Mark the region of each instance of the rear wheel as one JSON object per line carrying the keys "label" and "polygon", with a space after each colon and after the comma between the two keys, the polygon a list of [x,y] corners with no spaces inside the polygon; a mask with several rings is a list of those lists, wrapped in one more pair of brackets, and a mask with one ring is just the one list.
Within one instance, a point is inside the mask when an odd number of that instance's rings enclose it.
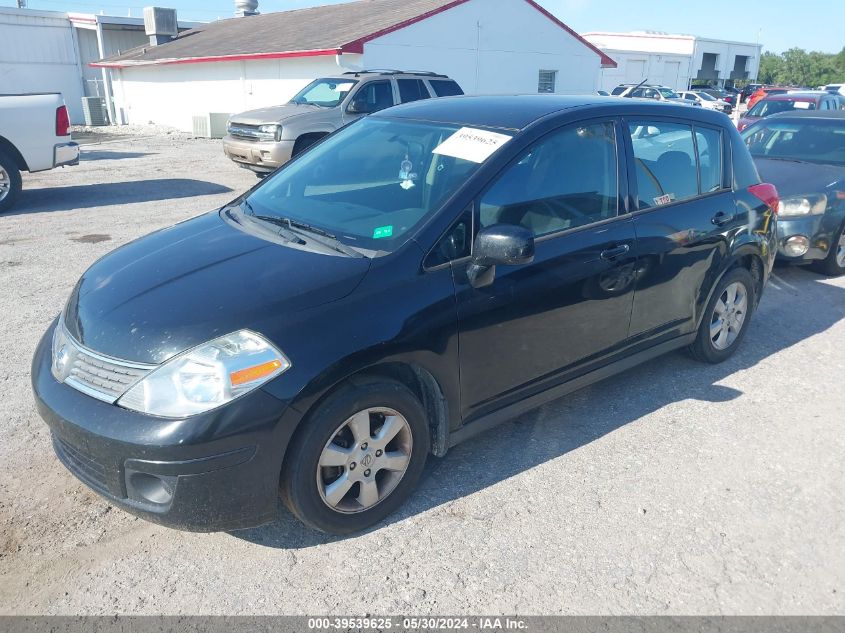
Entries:
{"label": "rear wheel", "polygon": [[402,384],[387,379],[374,382],[345,386],[331,396],[304,422],[303,432],[288,451],[281,484],[281,496],[290,510],[304,523],[321,531],[339,534],[360,531],[380,521],[397,509],[415,487],[421,475],[429,448],[428,427],[424,410],[418,399]]}
{"label": "rear wheel", "polygon": [[826,258],[813,264],[814,270],[829,276],[840,276],[845,275],[845,224],[840,229],[834,241]]}
{"label": "rear wheel", "polygon": [[0,213],[11,209],[17,199],[22,187],[22,182],[20,172],[17,165],[9,155],[0,148]]}
{"label": "rear wheel", "polygon": [[728,358],[735,352],[747,331],[756,301],[754,280],[750,272],[744,268],[735,268],[727,273],[719,283],[706,309],[695,341],[689,348],[693,356],[700,361],[714,364],[722,362]]}

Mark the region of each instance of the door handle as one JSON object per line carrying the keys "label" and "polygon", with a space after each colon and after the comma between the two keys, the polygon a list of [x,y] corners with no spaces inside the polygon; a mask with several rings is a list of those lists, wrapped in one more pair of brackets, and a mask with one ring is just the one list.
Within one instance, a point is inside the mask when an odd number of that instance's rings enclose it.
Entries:
{"label": "door handle", "polygon": [[711,219],[712,223],[717,226],[722,226],[727,224],[731,222],[736,218],[736,214],[727,214],[720,211]]}
{"label": "door handle", "polygon": [[601,259],[608,261],[613,260],[624,255],[628,253],[630,249],[629,245],[624,244],[619,246],[609,249],[602,251],[600,255]]}

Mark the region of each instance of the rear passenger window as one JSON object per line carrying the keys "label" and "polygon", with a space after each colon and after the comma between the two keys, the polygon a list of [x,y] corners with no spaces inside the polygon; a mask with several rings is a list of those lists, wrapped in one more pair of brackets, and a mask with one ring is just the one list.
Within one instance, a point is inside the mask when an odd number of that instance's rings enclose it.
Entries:
{"label": "rear passenger window", "polygon": [[696,127],[696,139],[700,169],[701,193],[716,192],[722,188],[722,155],[721,132],[713,129]]}
{"label": "rear passenger window", "polygon": [[428,80],[437,97],[457,96],[465,94],[460,87],[455,81],[447,80]]}
{"label": "rear passenger window", "polygon": [[660,122],[632,122],[629,127],[633,145],[638,195],[638,205],[640,209],[659,206],[694,197],[698,195],[695,147],[693,140],[692,127],[688,125]]}
{"label": "rear passenger window", "polygon": [[401,102],[406,103],[431,98],[422,80],[412,79],[397,79],[399,89]]}
{"label": "rear passenger window", "polygon": [[532,230],[536,237],[615,217],[618,211],[618,174],[615,129],[611,122],[588,125],[569,127],[551,134],[540,141],[503,173],[482,198],[480,206],[480,224],[486,226],[501,223],[521,225]]}

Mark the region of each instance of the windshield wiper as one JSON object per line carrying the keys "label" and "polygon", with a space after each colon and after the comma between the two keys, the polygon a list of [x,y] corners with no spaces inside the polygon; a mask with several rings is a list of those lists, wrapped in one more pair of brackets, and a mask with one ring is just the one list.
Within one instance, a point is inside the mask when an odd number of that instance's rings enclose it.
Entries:
{"label": "windshield wiper", "polygon": [[[248,200],[244,199],[241,204],[246,209],[245,213],[251,218],[271,224],[280,228],[279,234],[289,241],[302,245],[307,244],[299,235],[304,234],[311,234],[310,239],[314,242],[348,256],[357,258],[364,257],[362,253],[342,243],[331,233],[303,222],[280,216],[257,215]],[[315,239],[315,235],[326,239]]]}
{"label": "windshield wiper", "polygon": [[245,215],[255,220],[261,221],[279,227],[278,235],[287,241],[301,246],[307,243],[295,232],[290,229],[288,223],[275,216],[256,215],[254,209],[248,200],[244,199],[241,204],[245,211]]}
{"label": "windshield wiper", "polygon": [[291,218],[277,218],[290,228],[296,230],[325,238],[324,240],[313,240],[346,255],[353,257],[364,257],[364,255],[355,249],[344,244],[336,238],[336,236],[325,230]]}

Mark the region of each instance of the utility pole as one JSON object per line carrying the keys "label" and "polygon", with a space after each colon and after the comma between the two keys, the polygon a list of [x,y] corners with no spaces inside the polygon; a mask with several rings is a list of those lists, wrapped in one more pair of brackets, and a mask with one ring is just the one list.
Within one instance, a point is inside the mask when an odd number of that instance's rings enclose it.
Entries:
{"label": "utility pole", "polygon": [[28,0],[17,0],[17,8],[22,8],[20,9],[26,8],[26,1]]}

